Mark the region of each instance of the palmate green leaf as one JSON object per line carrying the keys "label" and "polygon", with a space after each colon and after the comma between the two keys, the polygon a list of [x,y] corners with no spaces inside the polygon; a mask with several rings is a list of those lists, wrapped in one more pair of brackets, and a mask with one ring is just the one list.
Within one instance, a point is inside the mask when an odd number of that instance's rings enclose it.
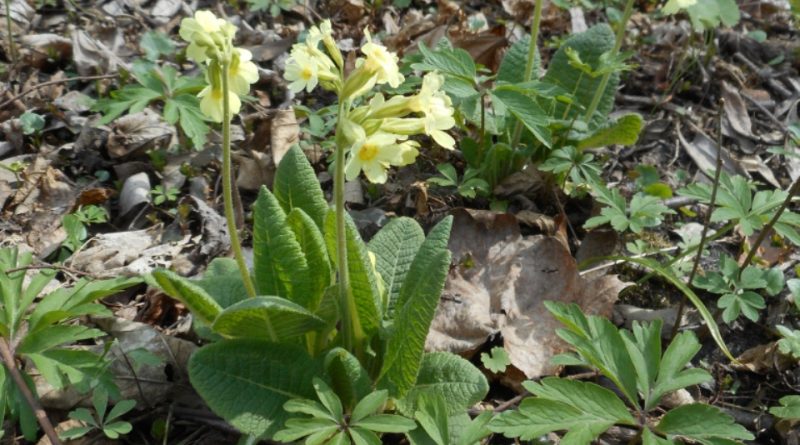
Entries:
{"label": "palmate green leaf", "polygon": [[641,394],[645,395],[646,402],[657,377],[661,359],[661,330],[662,324],[661,320],[656,320],[650,323],[633,322],[632,331],[620,330],[629,355],[636,371],[638,389]]}
{"label": "palmate green leaf", "polygon": [[557,334],[574,348],[587,363],[601,371],[604,375],[615,383],[633,406],[638,406],[637,376],[625,343],[618,329],[608,320],[602,317],[594,316],[585,316],[577,305],[573,304],[568,305],[551,301],[546,301],[545,306],[567,329],[558,329]]}
{"label": "palmate green leaf", "polygon": [[[574,92],[574,104],[571,106],[555,101],[552,116],[568,119],[582,117],[582,109],[588,108],[601,82],[601,76],[593,78],[570,66],[567,48],[571,48],[579,54],[583,62],[595,68],[599,67],[601,55],[614,47],[615,37],[611,28],[606,23],[592,27],[584,32],[573,35],[565,41],[550,61],[546,75],[541,79],[545,82],[556,85],[569,92]],[[596,114],[592,118],[590,128],[598,126],[605,122],[614,105],[614,97],[619,81],[619,73],[612,73],[609,79],[598,106]]]}
{"label": "palmate green leaf", "polygon": [[393,396],[402,397],[416,382],[422,359],[425,340],[439,300],[450,265],[450,253],[447,247],[453,217],[448,216],[435,226],[421,246],[408,271],[407,278],[403,284],[398,295],[393,330],[389,335],[378,385],[389,390]]}
{"label": "palmate green leaf", "polygon": [[188,279],[181,277],[173,272],[166,270],[158,270],[151,273],[152,277],[155,281],[155,286],[163,290],[167,295],[180,301],[186,305],[193,315],[203,322],[209,324],[214,321],[223,308],[204,289]]}
{"label": "palmate green leaf", "polygon": [[[345,226],[348,267],[350,282],[350,288],[355,306],[350,312],[356,315],[353,320],[356,325],[356,330],[363,332],[366,336],[370,336],[376,332],[380,324],[381,316],[380,306],[381,302],[376,279],[366,246],[360,236],[354,222],[349,215],[345,215]],[[335,263],[338,262],[336,246],[336,229],[335,212],[331,210],[326,218],[325,231],[326,244],[329,252]]]}
{"label": "palmate green leaf", "polygon": [[651,393],[647,399],[645,409],[651,409],[657,406],[663,396],[679,389],[713,380],[712,376],[706,371],[702,369],[685,369],[693,357],[699,352],[701,346],[693,332],[682,332],[675,337],[665,351],[661,360],[656,381]]}
{"label": "palmate green leaf", "polygon": [[[525,71],[527,64],[528,54],[531,36],[527,35],[513,44],[504,55],[498,70],[496,81],[500,83],[518,84],[524,82]],[[535,52],[534,62],[532,71],[534,75],[539,72],[539,67],[541,63],[538,48]]]}
{"label": "palmate green leaf", "polygon": [[659,436],[652,432],[649,428],[644,428],[642,435],[642,445],[677,445],[675,441],[668,439],[663,438]]}
{"label": "palmate green leaf", "polygon": [[[418,435],[425,434],[430,441],[437,445],[450,445],[448,410],[444,400],[439,394],[422,394],[418,401],[418,406],[414,416],[418,423],[422,428],[417,428]],[[422,442],[418,438],[417,443]]]}
{"label": "palmate green leaf", "polygon": [[250,298],[224,309],[218,316],[211,327],[213,331],[227,338],[247,338],[267,340],[271,338],[271,333],[266,329],[267,323],[271,325],[272,333],[277,336],[277,341],[284,341],[324,327],[324,321],[303,307],[283,298],[267,296]]}
{"label": "palmate green leaf", "polygon": [[416,255],[425,238],[424,232],[417,222],[410,218],[404,217],[394,219],[381,229],[368,244],[368,249],[376,255],[376,268],[386,285],[388,296],[384,317],[391,319],[394,314],[395,304],[400,293],[401,286],[405,282],[407,274]]}
{"label": "palmate green leaf", "polygon": [[287,215],[286,222],[293,232],[307,261],[309,272],[309,294],[308,308],[313,311],[317,310],[326,289],[332,285],[333,272],[331,270],[331,264],[324,238],[319,228],[307,213],[299,207],[294,207]]}
{"label": "palmate green leaf", "polygon": [[101,357],[89,351],[76,349],[51,349],[36,353],[25,354],[34,364],[39,372],[45,380],[56,388],[72,387],[78,389],[87,389],[96,381],[107,387],[111,382],[113,377],[107,369],[107,365]]}
{"label": "palmate green leaf", "polygon": [[521,93],[511,89],[496,89],[491,93],[494,100],[498,101],[526,127],[534,136],[538,141],[547,147],[552,147],[552,136],[549,127],[549,114],[544,111],[535,100]]}
{"label": "palmate green leaf", "polygon": [[769,412],[775,416],[783,419],[794,420],[800,420],[800,395],[791,395],[782,397],[779,401],[781,406],[770,407]]}
{"label": "palmate green leaf", "polygon": [[354,426],[380,433],[404,433],[413,429],[416,427],[416,423],[412,420],[398,415],[388,414],[376,414],[365,418],[355,423]]}
{"label": "palmate green leaf", "polygon": [[102,98],[98,100],[92,108],[92,111],[101,112],[103,116],[98,123],[100,125],[106,125],[127,112],[132,113],[137,113],[142,111],[152,101],[162,98],[163,92],[140,86],[125,86],[123,89],[115,91],[110,94],[110,98]]}
{"label": "palmate green leaf", "polygon": [[314,171],[305,154],[299,146],[293,146],[283,157],[277,169],[274,184],[274,194],[287,214],[294,208],[299,208],[312,218],[319,229],[323,229],[325,218],[329,208]]}
{"label": "palmate green leaf", "polygon": [[[205,118],[199,107],[199,101],[194,94],[182,94],[165,100],[164,115],[166,121],[173,124],[178,122],[180,127],[191,140],[195,149],[202,149],[207,139],[206,137],[210,130]],[[174,108],[175,111],[172,120],[167,112],[168,108]],[[177,120],[173,118],[177,116]]]}
{"label": "palmate green leaf", "polygon": [[435,394],[440,396],[446,404],[449,415],[462,413],[485,397],[489,390],[489,386],[484,374],[467,360],[452,353],[440,352],[424,354],[415,385],[403,398],[397,401],[398,409],[406,415],[413,415],[417,407],[417,401],[422,394]]}
{"label": "palmate green leaf", "polygon": [[664,416],[656,427],[656,431],[665,435],[669,438],[677,438],[688,439],[706,445],[718,445],[727,441],[736,443],[740,440],[751,440],[755,437],[742,426],[735,423],[734,419],[717,408],[709,405],[701,404],[691,404],[681,406],[670,411]]}
{"label": "palmate green leaf", "polygon": [[489,429],[511,438],[519,438],[530,441],[550,432],[567,430],[567,434],[562,439],[560,443],[570,445],[587,445],[599,435],[615,424],[635,425],[636,421],[628,411],[624,403],[611,391],[595,384],[556,378],[546,378],[540,383],[526,382],[526,388],[537,396],[524,399],[517,411],[506,411],[497,416],[489,422]]}
{"label": "palmate green leaf", "polygon": [[317,362],[311,359],[302,347],[250,339],[246,340],[225,340],[202,347],[194,353],[189,364],[189,374],[192,385],[213,411],[244,433],[260,437],[271,437],[291,415],[282,409],[285,402],[295,398],[314,398],[312,378],[320,373]]}
{"label": "palmate green leaf", "polygon": [[640,114],[633,113],[624,115],[598,129],[591,135],[577,142],[577,148],[581,150],[612,145],[621,145],[628,146],[636,143],[643,126],[643,120]]}
{"label": "palmate green leaf", "polygon": [[286,214],[276,198],[266,187],[262,187],[254,206],[253,250],[254,282],[258,294],[280,296],[307,308],[314,298],[310,289],[310,271],[300,245],[293,231],[286,223]]}

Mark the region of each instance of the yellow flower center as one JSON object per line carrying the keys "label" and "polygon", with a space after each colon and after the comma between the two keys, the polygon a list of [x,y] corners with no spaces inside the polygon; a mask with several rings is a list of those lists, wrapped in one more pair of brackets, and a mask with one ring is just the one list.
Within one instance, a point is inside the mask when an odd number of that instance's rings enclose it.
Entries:
{"label": "yellow flower center", "polygon": [[304,67],[301,73],[301,77],[306,81],[310,80],[313,76],[313,73],[311,69],[307,67]]}
{"label": "yellow flower center", "polygon": [[362,161],[369,161],[373,159],[378,153],[378,147],[374,144],[365,144],[359,149],[358,156]]}

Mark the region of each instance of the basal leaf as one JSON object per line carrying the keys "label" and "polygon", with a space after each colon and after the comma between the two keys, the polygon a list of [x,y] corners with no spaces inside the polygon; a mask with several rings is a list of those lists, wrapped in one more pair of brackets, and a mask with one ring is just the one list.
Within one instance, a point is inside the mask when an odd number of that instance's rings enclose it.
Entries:
{"label": "basal leaf", "polygon": [[[615,37],[611,28],[605,24],[600,24],[592,27],[583,33],[574,34],[567,39],[553,56],[549,64],[547,72],[542,80],[560,87],[565,91],[574,92],[574,104],[570,105],[556,102],[552,115],[560,118],[569,119],[582,116],[582,110],[588,108],[601,82],[601,76],[593,78],[585,74],[580,70],[570,65],[567,48],[570,48],[580,55],[581,60],[596,69],[599,67],[601,55],[614,47]],[[612,73],[609,79],[598,106],[596,114],[592,118],[593,126],[597,126],[605,122],[608,115],[613,108],[615,92],[619,81],[619,73]]]}
{"label": "basal leaf", "polygon": [[369,250],[376,255],[376,268],[386,285],[388,294],[388,303],[384,315],[389,318],[393,317],[395,303],[399,295],[401,287],[405,280],[414,258],[425,238],[424,233],[418,223],[411,218],[401,217],[392,220],[375,235],[368,245]]}
{"label": "basal leaf", "polygon": [[329,208],[314,171],[305,154],[299,146],[293,146],[283,157],[277,169],[274,184],[274,194],[287,214],[294,208],[299,208],[312,218],[318,228],[322,230],[325,218]]}
{"label": "basal leaf", "polygon": [[186,305],[195,317],[205,323],[212,323],[223,309],[203,288],[192,282],[168,270],[157,270],[152,273],[152,277],[155,281],[157,286],[161,288],[166,294],[173,298],[177,299]]}
{"label": "basal leaf", "polygon": [[283,408],[284,403],[293,398],[311,399],[315,397],[311,381],[320,371],[316,362],[309,357],[301,347],[258,340],[225,340],[205,346],[196,351],[189,362],[189,374],[192,385],[213,411],[244,433],[260,437],[269,437],[279,429],[290,416]]}
{"label": "basal leaf", "polygon": [[549,127],[549,115],[539,105],[535,100],[523,94],[511,89],[497,89],[492,92],[492,97],[503,104],[508,110],[512,114],[533,134],[536,139],[547,147],[552,147],[552,137]]}
{"label": "basal leaf", "polygon": [[[504,55],[499,68],[496,79],[498,83],[504,82],[512,84],[516,84],[524,82],[525,71],[527,64],[528,54],[530,43],[530,36],[527,35],[513,44]],[[528,80],[536,80],[536,75],[539,71],[539,66],[541,62],[539,53],[537,48],[535,55],[533,67],[533,72],[534,78]]]}
{"label": "basal leaf", "polygon": [[282,297],[308,308],[312,298],[310,287],[310,273],[306,259],[294,233],[286,221],[286,214],[276,198],[266,187],[262,187],[254,206],[253,252],[254,282],[259,295],[272,295]]}
{"label": "basal leaf", "polygon": [[398,408],[402,412],[412,416],[416,409],[417,401],[421,394],[439,394],[445,402],[449,415],[461,413],[483,399],[488,392],[489,387],[486,378],[483,373],[468,361],[454,354],[445,352],[435,352],[433,353],[426,353],[423,357],[418,376],[415,384],[402,399],[398,400]]}
{"label": "basal leaf", "polygon": [[213,331],[228,338],[247,338],[267,340],[274,335],[277,340],[284,341],[324,327],[324,321],[306,309],[288,300],[278,297],[265,296],[249,298],[224,309],[218,316],[211,327]]}
{"label": "basal leaf", "polygon": [[317,310],[326,289],[332,285],[332,278],[331,264],[324,238],[319,228],[307,213],[299,207],[295,207],[288,213],[286,222],[293,232],[307,261],[309,272],[309,297],[308,308],[313,311]]}
{"label": "basal leaf", "polygon": [[388,339],[384,361],[379,380],[379,385],[390,390],[391,394],[401,397],[415,384],[422,359],[425,340],[439,300],[450,265],[450,253],[447,247],[453,217],[447,217],[433,228],[416,255],[398,295],[393,331]]}
{"label": "basal leaf", "polygon": [[337,394],[341,399],[346,408],[351,409],[372,391],[372,382],[368,374],[356,357],[346,350],[342,348],[334,348],[326,354],[324,361],[324,366],[332,386]]}

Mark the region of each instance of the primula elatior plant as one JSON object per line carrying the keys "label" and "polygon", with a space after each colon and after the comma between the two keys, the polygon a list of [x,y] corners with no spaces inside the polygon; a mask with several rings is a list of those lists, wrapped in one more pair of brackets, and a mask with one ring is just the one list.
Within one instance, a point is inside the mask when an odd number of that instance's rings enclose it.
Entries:
{"label": "primula elatior plant", "polygon": [[[447,245],[452,219],[445,218],[426,235],[414,220],[400,217],[388,223],[367,245],[344,209],[344,177],[356,179],[362,171],[370,182],[385,182],[389,168],[414,162],[420,145],[409,137],[424,134],[448,149],[456,142],[445,132],[455,124],[449,99],[439,89],[443,81],[437,73],[427,74],[417,94],[385,97],[374,90],[377,85],[399,86],[402,81],[396,55],[367,36],[354,70],[346,76],[343,58],[331,34],[330,22],[311,28],[305,41],[294,46],[284,74],[294,92],[322,87],[338,95],[334,159],[334,209],[326,201],[313,169],[299,146],[289,150],[278,166],[272,191],[262,188],[254,205],[253,270],[249,271],[241,257],[237,238],[231,238],[237,260],[216,259],[201,280],[188,280],[164,269],[153,273],[149,281],[185,303],[192,313],[198,332],[212,343],[200,348],[189,362],[190,381],[214,412],[251,437],[292,440],[306,436],[315,438],[311,443],[373,443],[382,431],[409,431],[409,421],[387,420],[385,411],[392,409],[412,419],[422,392],[440,393],[449,414],[465,412],[489,391],[485,376],[467,361],[449,353],[424,354],[424,344],[451,261]],[[243,88],[233,90],[231,65],[251,63],[231,44],[235,28],[200,11],[191,19],[185,19],[180,34],[191,42],[187,53],[207,67],[209,84],[203,97],[203,109],[211,116],[222,108],[225,157],[229,159],[229,120]],[[230,188],[230,162],[224,162],[225,208],[230,209],[229,226],[235,237]]]}
{"label": "primula elatior plant", "polygon": [[507,436],[531,440],[553,431],[567,431],[561,443],[587,445],[614,425],[637,430],[637,437],[629,443],[641,442],[645,445],[662,445],[682,443],[698,443],[706,445],[742,443],[739,440],[752,440],[753,436],[727,414],[715,407],[700,402],[672,408],[659,418],[653,413],[668,393],[714,379],[706,370],[686,367],[701,347],[693,332],[685,332],[676,336],[662,354],[661,333],[661,320],[649,323],[634,323],[632,330],[618,329],[607,319],[594,316],[585,316],[576,305],[547,302],[546,306],[566,328],[558,331],[558,335],[573,347],[577,354],[557,356],[554,360],[559,364],[596,369],[613,383],[614,390],[594,383],[551,377],[538,382],[524,382],[524,387],[535,396],[524,399],[517,410],[502,413],[489,423],[489,429]]}

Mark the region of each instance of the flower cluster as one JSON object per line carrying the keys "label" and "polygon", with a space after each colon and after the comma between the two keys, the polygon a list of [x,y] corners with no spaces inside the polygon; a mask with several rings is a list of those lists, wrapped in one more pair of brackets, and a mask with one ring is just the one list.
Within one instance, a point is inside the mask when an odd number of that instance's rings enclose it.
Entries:
{"label": "flower cluster", "polygon": [[[239,97],[248,94],[251,84],[257,82],[259,78],[257,67],[251,60],[253,56],[249,51],[232,46],[237,27],[207,11],[197,11],[193,18],[186,18],[182,20],[179,33],[182,39],[189,43],[186,53],[189,59],[206,66],[206,80],[208,84],[198,95],[201,99],[200,107],[202,112],[215,122],[223,122],[223,100],[227,94],[231,114],[238,113],[242,104]],[[227,92],[225,87],[223,74],[227,75]]]}
{"label": "flower cluster", "polygon": [[[396,89],[406,81],[398,66],[398,56],[373,40],[369,32],[365,30],[366,42],[360,49],[363,56],[356,60],[355,69],[346,77],[341,53],[333,40],[330,21],[325,21],[318,27],[311,27],[305,42],[294,45],[287,61],[284,77],[289,83],[289,89],[296,93],[304,90],[310,93],[318,86],[338,94],[340,103],[339,125],[337,129],[337,140],[346,145],[344,152],[347,157],[345,170],[348,181],[354,179],[363,171],[369,181],[382,184],[387,178],[387,171],[390,166],[401,166],[413,163],[418,155],[419,143],[408,139],[414,135],[427,135],[444,148],[453,149],[456,141],[446,132],[455,125],[451,100],[442,90],[444,77],[434,72],[426,74],[418,93],[410,96],[396,95],[387,99],[381,94],[374,91],[375,86],[386,85]],[[363,104],[350,110],[351,104],[358,101]],[[319,47],[322,42],[325,50]]]}

